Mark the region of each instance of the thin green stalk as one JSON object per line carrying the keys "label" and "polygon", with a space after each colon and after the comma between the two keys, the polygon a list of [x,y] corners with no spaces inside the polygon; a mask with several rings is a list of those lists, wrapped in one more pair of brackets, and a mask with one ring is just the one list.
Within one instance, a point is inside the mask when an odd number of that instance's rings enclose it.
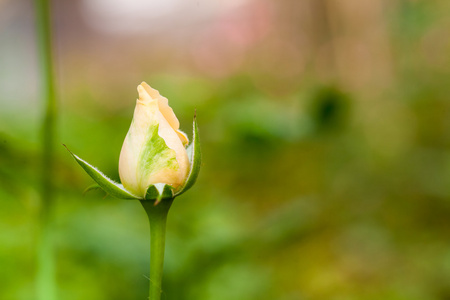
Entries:
{"label": "thin green stalk", "polygon": [[165,245],[165,236],[167,215],[173,201],[173,199],[165,199],[156,205],[155,206],[155,201],[141,201],[142,204],[148,216],[150,225],[150,261],[149,294],[149,300],[160,300],[162,291],[162,281]]}
{"label": "thin green stalk", "polygon": [[44,107],[42,126],[42,167],[41,178],[42,182],[41,193],[41,203],[39,221],[39,231],[37,252],[37,276],[36,280],[37,288],[37,299],[42,300],[52,300],[56,299],[56,291],[55,276],[51,237],[51,211],[54,200],[54,189],[52,184],[52,180],[54,173],[54,158],[55,121],[57,112],[56,103],[54,79],[54,69],[52,55],[51,23],[50,14],[50,0],[35,0],[35,4],[37,35],[37,43],[39,54],[39,66],[40,70],[39,74],[41,98]]}

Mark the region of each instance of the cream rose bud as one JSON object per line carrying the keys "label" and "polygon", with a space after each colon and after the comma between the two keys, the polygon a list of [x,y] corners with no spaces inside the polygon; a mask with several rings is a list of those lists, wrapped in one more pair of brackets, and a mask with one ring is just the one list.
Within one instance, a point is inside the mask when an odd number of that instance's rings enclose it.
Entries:
{"label": "cream rose bud", "polygon": [[168,104],[168,100],[143,81],[138,87],[139,98],[137,101],[132,122],[122,147],[119,162],[119,173],[122,184],[131,193],[144,198],[147,190],[150,185],[158,183],[164,183],[172,186],[175,191],[183,186],[187,178],[190,167],[188,156],[185,147],[188,143],[187,136],[179,130],[179,122],[172,109]]}

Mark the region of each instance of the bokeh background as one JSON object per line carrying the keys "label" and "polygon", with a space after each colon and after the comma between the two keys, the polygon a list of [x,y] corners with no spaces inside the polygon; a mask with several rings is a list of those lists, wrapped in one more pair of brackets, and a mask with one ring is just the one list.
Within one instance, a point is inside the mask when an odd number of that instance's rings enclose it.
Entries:
{"label": "bokeh background", "polygon": [[[58,198],[52,210],[59,300],[147,299],[149,232],[146,214],[138,202],[113,199],[96,190],[83,196],[83,190],[93,182],[62,147],[62,143],[118,181],[117,165],[120,149],[131,120],[137,94],[136,87],[143,79],[166,96],[177,114],[183,130],[191,134],[192,116],[197,109],[204,161],[196,186],[177,200],[169,213],[163,300],[339,299],[436,300],[450,297],[450,4],[444,0],[147,0],[53,0],[53,25],[58,94],[55,185]],[[38,95],[39,76],[33,1],[0,0],[0,300],[34,299],[36,264],[36,233],[40,196],[41,123],[44,107]]]}

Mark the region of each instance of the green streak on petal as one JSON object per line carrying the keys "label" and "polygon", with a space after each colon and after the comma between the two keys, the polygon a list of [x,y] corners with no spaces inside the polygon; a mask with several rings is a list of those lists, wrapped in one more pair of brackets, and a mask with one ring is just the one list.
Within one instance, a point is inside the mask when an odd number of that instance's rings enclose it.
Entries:
{"label": "green streak on petal", "polygon": [[138,160],[140,165],[137,167],[141,169],[142,178],[147,178],[152,175],[164,169],[178,170],[179,166],[178,162],[176,159],[176,152],[172,149],[167,146],[163,138],[159,136],[158,131],[159,125],[157,124],[150,127],[148,131],[145,144],[141,152]]}

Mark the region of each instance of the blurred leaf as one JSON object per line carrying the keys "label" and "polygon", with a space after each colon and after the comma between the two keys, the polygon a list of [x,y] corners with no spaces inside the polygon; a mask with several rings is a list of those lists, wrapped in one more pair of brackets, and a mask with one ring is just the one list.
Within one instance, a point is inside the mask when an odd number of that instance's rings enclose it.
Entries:
{"label": "blurred leaf", "polygon": [[349,114],[349,105],[350,103],[347,95],[335,87],[322,87],[317,91],[312,100],[310,112],[314,122],[316,131],[326,131],[339,129],[343,127],[348,120]]}

